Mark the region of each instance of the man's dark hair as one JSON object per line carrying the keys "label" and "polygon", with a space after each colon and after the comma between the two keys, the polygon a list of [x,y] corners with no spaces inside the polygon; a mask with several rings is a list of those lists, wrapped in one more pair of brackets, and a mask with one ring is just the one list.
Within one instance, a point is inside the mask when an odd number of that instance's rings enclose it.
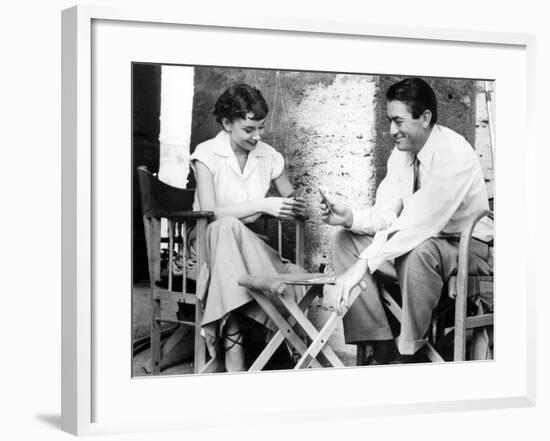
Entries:
{"label": "man's dark hair", "polygon": [[251,119],[259,121],[265,118],[268,112],[268,105],[259,90],[246,84],[236,84],[224,91],[215,104],[213,113],[218,123],[222,124],[222,118],[226,118],[230,122],[237,118],[246,119],[248,113],[252,113],[253,117]]}
{"label": "man's dark hair", "polygon": [[388,102],[396,100],[407,104],[410,112],[415,119],[419,118],[422,113],[426,110],[430,110],[432,115],[430,125],[432,128],[436,123],[438,118],[437,109],[437,100],[434,91],[427,82],[419,78],[416,77],[412,78],[407,78],[392,85],[386,92],[386,98]]}

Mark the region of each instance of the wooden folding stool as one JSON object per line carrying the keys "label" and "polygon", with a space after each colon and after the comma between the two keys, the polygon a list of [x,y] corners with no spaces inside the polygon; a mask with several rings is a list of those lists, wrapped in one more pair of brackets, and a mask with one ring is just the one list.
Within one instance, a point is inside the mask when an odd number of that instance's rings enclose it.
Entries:
{"label": "wooden folding stool", "polygon": [[[253,275],[247,275],[239,278],[239,284],[248,288],[251,295],[276,326],[277,330],[264,349],[248,370],[254,371],[263,369],[280,345],[286,340],[301,355],[294,368],[323,367],[317,358],[321,353],[331,367],[344,367],[343,363],[327,343],[341,318],[334,310],[322,328],[318,330],[308,318],[305,312],[314,299],[322,293],[322,289],[325,284],[334,284],[335,279],[333,275],[314,273],[306,273],[302,274],[284,274],[267,276]],[[298,302],[286,295],[285,290],[286,286],[309,286],[308,290],[304,297]],[[276,298],[283,305],[288,313],[286,317],[277,308],[274,302]],[[360,292],[359,288],[352,290],[351,301],[355,299]],[[309,346],[302,340],[302,336],[309,340]]]}

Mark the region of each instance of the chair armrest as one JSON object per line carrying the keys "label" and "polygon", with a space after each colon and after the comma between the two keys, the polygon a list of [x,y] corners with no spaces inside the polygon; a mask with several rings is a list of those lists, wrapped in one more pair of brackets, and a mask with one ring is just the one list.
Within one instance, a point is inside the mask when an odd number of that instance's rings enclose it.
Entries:
{"label": "chair armrest", "polygon": [[162,211],[158,213],[159,217],[163,217],[173,221],[184,220],[197,219],[204,218],[208,219],[213,218],[214,214],[212,211]]}
{"label": "chair armrest", "polygon": [[296,217],[297,218],[282,219],[265,213],[261,215],[259,219],[266,221],[272,220],[284,222],[293,222],[297,223],[300,222],[304,222],[308,218],[304,216]]}
{"label": "chair armrest", "polygon": [[455,299],[458,297],[458,293],[461,292],[467,295],[468,289],[468,278],[469,274],[468,270],[469,266],[469,252],[473,231],[476,225],[483,217],[488,216],[492,217],[492,211],[484,210],[470,216],[460,236],[458,261],[457,274],[452,276],[449,282],[449,290],[448,294],[450,298]]}
{"label": "chair armrest", "polygon": [[469,240],[472,236],[475,225],[484,217],[488,216],[492,218],[493,216],[493,212],[489,210],[482,210],[481,212],[475,213],[469,217],[463,230],[461,234],[461,242],[464,240]]}
{"label": "chair armrest", "polygon": [[484,216],[492,216],[492,211],[488,210],[483,210],[470,216],[461,234],[459,246],[458,266],[457,275],[457,291],[461,292],[461,282],[464,283],[468,277],[469,255],[469,248],[475,226]]}
{"label": "chair armrest", "polygon": [[335,276],[331,274],[317,273],[294,273],[292,274],[278,274],[265,276],[257,275],[244,275],[238,278],[239,285],[261,291],[268,291],[275,294],[281,294],[287,285],[310,286],[316,285],[335,284]]}

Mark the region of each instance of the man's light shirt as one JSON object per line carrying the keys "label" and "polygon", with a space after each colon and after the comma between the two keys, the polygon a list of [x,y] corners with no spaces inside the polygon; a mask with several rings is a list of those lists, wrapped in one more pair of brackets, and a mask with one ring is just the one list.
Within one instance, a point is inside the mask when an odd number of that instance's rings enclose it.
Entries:
{"label": "man's light shirt", "polygon": [[[419,190],[412,194],[414,154],[394,149],[388,161],[387,174],[377,190],[375,205],[367,209],[353,211],[353,223],[350,229],[356,233],[374,235],[373,243],[358,257],[368,260],[369,269],[373,272],[385,261],[394,259],[410,251],[429,238],[460,234],[470,216],[483,210],[489,210],[487,191],[479,159],[471,146],[462,136],[451,130],[442,126],[435,125],[426,143],[417,155],[420,162],[419,171]],[[485,242],[492,240],[493,230],[492,219],[485,218],[477,224],[473,236]]]}

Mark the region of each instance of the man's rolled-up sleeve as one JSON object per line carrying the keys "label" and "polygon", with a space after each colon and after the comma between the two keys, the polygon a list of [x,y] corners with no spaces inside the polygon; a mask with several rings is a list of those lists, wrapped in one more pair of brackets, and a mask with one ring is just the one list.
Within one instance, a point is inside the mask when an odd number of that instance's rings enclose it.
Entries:
{"label": "man's rolled-up sleeve", "polygon": [[400,193],[399,178],[396,172],[396,158],[393,153],[388,160],[388,169],[387,174],[378,187],[376,194],[376,203],[371,207],[363,209],[352,210],[353,216],[353,223],[349,229],[353,232],[359,234],[374,235],[379,231],[387,229],[397,218],[402,208],[402,198]]}

